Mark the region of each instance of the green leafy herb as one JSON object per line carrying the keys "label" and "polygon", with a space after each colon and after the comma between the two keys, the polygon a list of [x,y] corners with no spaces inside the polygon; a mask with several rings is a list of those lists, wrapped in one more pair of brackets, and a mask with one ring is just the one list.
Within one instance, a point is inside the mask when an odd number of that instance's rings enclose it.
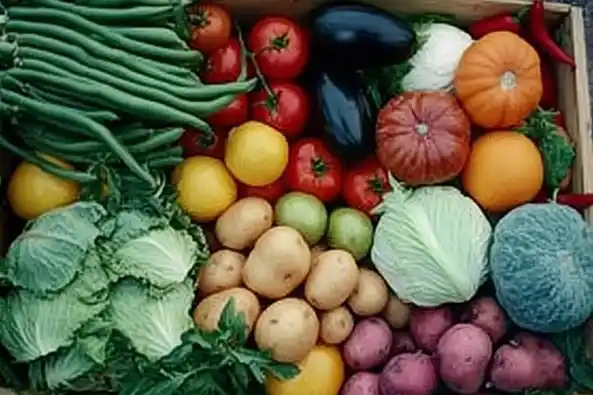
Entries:
{"label": "green leafy herb", "polygon": [[541,153],[544,166],[544,181],[546,186],[551,190],[556,190],[567,175],[573,163],[575,156],[575,151],[571,144],[557,133],[559,126],[554,123],[554,118],[557,113],[540,109],[537,109],[525,122],[518,130],[534,141],[537,145]]}
{"label": "green leafy herb", "polygon": [[186,394],[215,395],[251,395],[263,391],[265,380],[270,374],[280,379],[290,379],[300,372],[295,365],[276,362],[272,360],[268,352],[256,350],[247,347],[247,332],[244,314],[236,311],[234,299],[231,299],[223,308],[217,331],[209,332],[192,329],[184,334],[181,345],[165,358],[143,367],[133,374],[124,378],[120,395],[167,395]]}

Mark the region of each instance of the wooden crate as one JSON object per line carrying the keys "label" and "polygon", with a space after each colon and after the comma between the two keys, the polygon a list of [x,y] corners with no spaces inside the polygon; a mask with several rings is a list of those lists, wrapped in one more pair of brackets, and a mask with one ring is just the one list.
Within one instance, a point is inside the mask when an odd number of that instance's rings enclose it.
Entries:
{"label": "wooden crate", "polygon": [[[593,193],[593,147],[587,64],[583,10],[579,7],[555,3],[546,3],[547,19],[550,24],[561,26],[569,39],[566,48],[575,58],[577,66],[576,71],[560,64],[557,71],[561,109],[565,115],[568,132],[575,143],[577,156],[573,171],[572,192],[577,193]],[[392,12],[416,14],[426,12],[437,12],[455,14],[460,22],[466,23],[504,11],[514,12],[531,3],[526,0],[362,0]],[[233,14],[249,19],[265,14],[280,14],[303,18],[313,8],[330,0],[218,0],[218,2],[229,8]],[[586,211],[586,219],[593,227],[593,208]]]}

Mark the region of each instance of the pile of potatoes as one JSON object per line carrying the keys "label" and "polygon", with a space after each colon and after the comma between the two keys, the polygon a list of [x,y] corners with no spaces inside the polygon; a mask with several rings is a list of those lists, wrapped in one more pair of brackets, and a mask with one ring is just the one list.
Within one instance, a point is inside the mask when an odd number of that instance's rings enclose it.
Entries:
{"label": "pile of potatoes", "polygon": [[390,295],[385,281],[373,270],[359,265],[351,254],[342,250],[328,249],[322,245],[310,246],[298,231],[286,226],[274,226],[273,207],[266,201],[256,197],[248,197],[238,201],[219,217],[214,227],[214,234],[220,248],[213,253],[208,263],[201,269],[197,287],[200,300],[194,312],[194,321],[203,330],[215,330],[223,307],[233,297],[237,310],[244,313],[248,327],[260,349],[270,351],[273,358],[281,362],[298,362],[304,359],[318,342],[335,345],[345,342],[349,337],[355,324],[355,317],[370,317],[384,312],[387,319],[402,326],[407,322],[409,308]]}
{"label": "pile of potatoes", "polygon": [[490,389],[503,392],[516,393],[534,389],[550,390],[563,388],[567,382],[565,358],[550,341],[527,332],[510,333],[507,318],[495,299],[488,297],[478,297],[465,306],[442,306],[434,308],[412,308],[409,317],[409,324],[406,329],[394,330],[381,318],[369,318],[358,323],[344,346],[343,356],[346,363],[354,372],[342,387],[342,395],[429,395],[436,391],[440,383],[459,394],[472,394],[485,393]]}

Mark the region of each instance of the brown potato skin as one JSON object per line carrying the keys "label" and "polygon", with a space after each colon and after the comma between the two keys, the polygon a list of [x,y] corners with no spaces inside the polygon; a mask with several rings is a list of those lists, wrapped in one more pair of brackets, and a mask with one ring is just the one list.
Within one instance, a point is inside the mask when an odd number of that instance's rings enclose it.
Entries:
{"label": "brown potato skin", "polygon": [[347,252],[342,250],[330,250],[321,254],[317,259],[317,263],[311,271],[305,283],[305,296],[307,301],[314,307],[320,310],[330,310],[336,308],[344,303],[353,292],[358,282],[359,270],[356,262],[353,256]]}
{"label": "brown potato skin", "polygon": [[241,272],[246,260],[245,256],[237,252],[227,249],[223,249],[212,254],[207,264],[201,268],[199,274],[198,289],[201,295],[205,296],[242,285],[241,284]]}
{"label": "brown potato skin", "polygon": [[357,285],[348,300],[348,304],[353,313],[358,316],[365,317],[372,316],[380,313],[385,307],[389,299],[389,294],[387,285],[381,276],[376,272],[366,268],[361,268],[359,272],[358,281]]}
{"label": "brown potato skin", "polygon": [[409,305],[402,302],[397,296],[392,294],[390,295],[386,305],[382,313],[383,318],[388,322],[393,329],[402,329],[408,326],[409,322],[411,309]]}
{"label": "brown potato skin", "polygon": [[255,326],[254,335],[258,349],[270,351],[272,358],[277,361],[282,362],[296,363],[304,359],[317,343],[320,324],[314,309],[302,299],[292,298],[285,298],[272,304],[262,312]]}
{"label": "brown potato skin", "polygon": [[215,233],[218,240],[224,247],[240,251],[252,246],[254,243],[264,232],[272,227],[274,218],[273,209],[269,202],[259,197],[247,197],[237,201],[232,205],[217,219],[215,227]]}
{"label": "brown potato skin", "polygon": [[320,337],[325,343],[334,345],[343,343],[348,337],[352,331],[354,326],[354,318],[348,309],[343,306],[324,312],[321,316],[320,325]]}
{"label": "brown potato skin", "polygon": [[255,293],[266,298],[274,300],[284,298],[294,291],[306,278],[310,270],[311,262],[311,253],[308,245],[301,234],[292,228],[284,226],[277,226],[268,230],[258,239],[245,264],[242,271],[242,279],[244,284]]}
{"label": "brown potato skin", "polygon": [[236,312],[242,312],[245,316],[248,332],[250,333],[261,311],[260,303],[255,294],[244,288],[236,287],[213,294],[207,297],[200,302],[194,310],[193,315],[194,321],[199,328],[205,331],[213,331],[217,329],[220,316],[225,306],[231,298],[234,298]]}

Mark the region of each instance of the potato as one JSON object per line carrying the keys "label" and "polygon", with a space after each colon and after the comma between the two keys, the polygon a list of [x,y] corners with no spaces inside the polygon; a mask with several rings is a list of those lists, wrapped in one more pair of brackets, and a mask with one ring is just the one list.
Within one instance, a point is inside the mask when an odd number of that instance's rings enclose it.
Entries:
{"label": "potato", "polygon": [[506,315],[493,297],[480,297],[473,300],[467,307],[461,316],[461,321],[470,323],[477,326],[488,333],[494,343],[497,343],[506,333],[508,328],[508,324]]}
{"label": "potato", "polygon": [[328,310],[333,309],[343,304],[352,293],[356,286],[358,281],[359,271],[357,264],[352,255],[345,251],[341,250],[329,250],[318,256],[317,263],[307,278],[305,285],[305,296],[307,301],[314,307],[321,310]]}
{"label": "potato", "polygon": [[439,339],[448,329],[454,325],[454,317],[451,308],[447,306],[441,306],[434,308],[413,308],[410,315],[410,331],[417,345],[425,351],[431,353],[436,350]]}
{"label": "potato", "polygon": [[390,353],[391,357],[401,354],[406,353],[413,353],[417,351],[417,347],[411,335],[408,331],[400,330],[396,330],[392,332],[392,344]]}
{"label": "potato", "polygon": [[387,303],[382,313],[383,316],[393,329],[402,329],[406,327],[409,323],[410,311],[410,307],[406,304],[401,301],[397,296],[392,294],[389,298]]}
{"label": "potato", "polygon": [[323,313],[320,320],[320,336],[323,341],[328,344],[339,344],[345,341],[353,330],[354,322],[352,315],[347,308],[342,306]]}
{"label": "potato", "polygon": [[247,326],[250,333],[261,311],[261,307],[258,298],[250,291],[244,288],[236,287],[213,294],[205,298],[198,304],[193,313],[194,321],[199,328],[206,331],[213,331],[217,329],[220,316],[224,308],[231,298],[234,298],[235,308],[236,312],[240,312],[244,313]]}
{"label": "potato", "polygon": [[348,300],[348,304],[353,313],[359,316],[365,317],[375,315],[381,312],[385,307],[389,299],[389,295],[387,285],[381,276],[374,271],[364,268],[360,268],[357,285]]}
{"label": "potato", "polygon": [[366,372],[357,372],[348,379],[345,383],[341,391],[341,395],[380,395],[379,388],[379,375],[374,373]]}
{"label": "potato", "polygon": [[344,362],[354,370],[369,370],[381,365],[389,358],[392,341],[392,335],[391,330],[386,322],[380,318],[372,317],[359,322],[355,327],[347,341],[344,343],[343,352]]}
{"label": "potato", "polygon": [[241,283],[241,272],[246,259],[242,254],[231,250],[223,249],[212,254],[207,264],[200,269],[198,287],[200,294],[205,296],[231,288],[238,287]]}
{"label": "potato", "polygon": [[457,324],[445,332],[439,340],[436,353],[438,360],[438,370],[441,378],[447,387],[459,394],[472,394],[477,392],[484,383],[488,364],[492,355],[492,341],[488,334],[477,326],[470,324]]}
{"label": "potato", "polygon": [[317,263],[317,258],[324,252],[328,250],[328,247],[324,244],[317,244],[311,248],[311,267],[313,268]]}
{"label": "potato", "polygon": [[495,353],[491,363],[489,384],[500,391],[509,392],[522,392],[528,389],[536,389],[541,383],[539,367],[539,362],[534,358],[534,354],[524,347],[520,346],[506,344],[499,347]]}
{"label": "potato", "polygon": [[232,205],[217,219],[215,227],[215,233],[218,240],[224,247],[236,250],[243,250],[252,246],[255,241],[267,230],[271,228],[273,223],[273,209],[269,202],[259,197],[246,197],[236,202]]}
{"label": "potato", "polygon": [[431,357],[421,352],[415,353],[405,353],[396,356],[389,361],[381,373],[379,379],[379,386],[381,394],[416,395],[430,395],[438,388],[438,378]]}
{"label": "potato", "polygon": [[277,226],[268,230],[258,239],[245,264],[242,271],[242,280],[247,287],[256,293],[270,299],[279,299],[288,295],[300,285],[306,278],[311,266],[311,252],[305,240],[299,232],[289,227]]}
{"label": "potato", "polygon": [[292,298],[287,298],[275,302],[262,312],[255,326],[254,336],[258,348],[262,350],[269,350],[273,359],[277,361],[294,363],[303,360],[314,347],[318,339],[320,325],[316,314],[312,307],[302,299]]}
{"label": "potato", "polygon": [[567,382],[566,367],[566,361],[562,354],[551,341],[536,336],[527,332],[519,332],[513,337],[513,342],[523,347],[528,351],[533,354],[534,359],[538,361],[539,376],[541,381],[536,388],[555,389],[563,388]]}

